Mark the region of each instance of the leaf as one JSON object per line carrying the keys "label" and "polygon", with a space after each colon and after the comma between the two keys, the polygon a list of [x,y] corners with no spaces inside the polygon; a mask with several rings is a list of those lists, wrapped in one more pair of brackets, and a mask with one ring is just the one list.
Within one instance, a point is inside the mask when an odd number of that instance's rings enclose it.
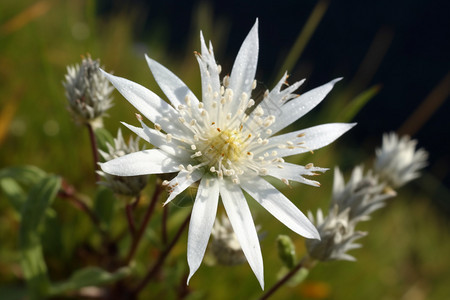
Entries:
{"label": "leaf", "polygon": [[381,87],[380,85],[375,85],[361,93],[348,103],[344,109],[342,110],[343,112],[339,118],[340,121],[345,122],[349,122],[353,120],[353,119],[362,108],[380,91]]}
{"label": "leaf", "polygon": [[31,186],[35,184],[39,181],[46,176],[46,172],[34,166],[16,166],[12,167],[0,169],[0,179],[7,178],[11,178],[27,186]]}
{"label": "leaf", "polygon": [[45,217],[46,212],[56,195],[60,187],[61,179],[55,176],[47,176],[35,184],[30,191],[27,199],[23,206],[21,216],[22,216],[19,237],[21,256],[20,262],[24,276],[27,282],[31,299],[41,299],[46,295],[49,285],[49,280],[47,274],[47,268],[44,260],[40,238],[38,230]]}
{"label": "leaf", "polygon": [[100,268],[96,267],[88,267],[77,271],[66,281],[54,284],[50,290],[50,295],[55,296],[70,291],[74,291],[84,287],[91,286],[96,286],[109,284],[117,281],[126,277],[131,273],[131,269],[128,267],[123,267],[112,273],[106,271]]}
{"label": "leaf", "polygon": [[15,210],[19,215],[26,200],[27,196],[25,192],[21,186],[14,180],[10,178],[4,178],[0,180],[0,187],[6,195],[9,200],[11,205]]}
{"label": "leaf", "polygon": [[105,228],[109,228],[111,223],[112,217],[113,217],[117,202],[117,200],[114,195],[114,193],[111,189],[103,187],[99,187],[94,204],[94,212],[99,218],[102,224]]}
{"label": "leaf", "polygon": [[114,139],[110,132],[103,128],[99,128],[95,130],[95,135],[97,139],[98,147],[100,149],[104,151],[107,151],[107,147],[106,144],[114,145]]}

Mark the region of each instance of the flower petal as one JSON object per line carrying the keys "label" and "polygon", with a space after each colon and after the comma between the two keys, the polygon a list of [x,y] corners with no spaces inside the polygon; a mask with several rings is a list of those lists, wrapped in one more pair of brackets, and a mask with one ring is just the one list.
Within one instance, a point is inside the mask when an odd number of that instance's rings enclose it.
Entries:
{"label": "flower petal", "polygon": [[164,203],[165,206],[168,203],[192,184],[197,181],[200,180],[204,172],[205,171],[199,170],[198,169],[190,173],[186,171],[182,171],[178,173],[176,177],[171,180],[168,186],[170,189],[170,194],[168,198]]}
{"label": "flower petal", "polygon": [[166,135],[159,131],[152,129],[147,126],[141,121],[142,128],[133,126],[123,122],[121,123],[141,138],[158,148],[182,161],[188,162],[191,154],[182,148],[182,143],[176,140],[172,140],[169,144],[167,141]]}
{"label": "flower petal", "polygon": [[229,112],[234,115],[239,106],[239,99],[244,92],[250,97],[253,81],[255,77],[256,69],[257,65],[259,44],[258,39],[258,20],[257,20],[247,36],[242,45],[235,60],[230,77],[230,81],[229,88],[233,90],[234,96],[230,106],[232,110]]}
{"label": "flower petal", "polygon": [[336,82],[340,81],[343,78],[338,78],[305,93],[281,106],[281,111],[280,116],[277,120],[270,128],[274,134],[276,133],[294,122],[303,116],[320,103],[331,90]]}
{"label": "flower petal", "polygon": [[177,122],[173,122],[173,120],[177,120],[179,116],[178,112],[175,109],[162,99],[151,91],[144,87],[130,80],[112,75],[102,70],[101,70],[108,79],[125,98],[139,111],[148,119],[152,122],[160,124],[163,130],[172,133],[183,133],[183,128],[179,126]]}
{"label": "flower petal", "polygon": [[237,237],[241,247],[248,261],[250,266],[257,278],[263,290],[264,288],[263,262],[261,251],[256,229],[247,203],[242,191],[238,185],[232,183],[227,180],[222,180],[220,187],[220,194],[227,214],[233,229]]}
{"label": "flower petal", "polygon": [[110,174],[118,176],[132,176],[152,174],[157,174],[175,172],[179,171],[179,165],[180,163],[164,152],[157,149],[151,149],[132,153],[122,156],[104,163],[100,164],[103,171]]}
{"label": "flower petal", "polygon": [[154,77],[161,89],[176,109],[180,105],[186,105],[185,97],[188,96],[192,102],[192,105],[195,105],[197,107],[199,102],[197,98],[186,85],[185,83],[169,70],[165,67],[154,60],[145,55],[148,64]]}
{"label": "flower petal", "polygon": [[[276,150],[279,156],[283,157],[312,151],[326,146],[334,141],[346,132],[356,125],[356,123],[330,123],[316,126],[284,134],[269,138],[269,141],[266,148],[261,151],[267,151]],[[293,147],[280,148],[279,145],[286,145],[287,140],[293,143]]]}
{"label": "flower petal", "polygon": [[241,187],[268,211],[290,229],[306,238],[320,239],[320,236],[317,230],[311,222],[293,203],[274,187],[261,177],[254,177],[250,180],[241,180]]}
{"label": "flower petal", "polygon": [[201,180],[194,204],[190,221],[188,237],[187,252],[187,259],[190,270],[187,283],[199,267],[203,259],[204,255],[212,229],[216,215],[219,195],[219,183],[217,179],[205,177]]}
{"label": "flower petal", "polygon": [[324,172],[329,169],[312,166],[307,168],[303,166],[294,164],[286,163],[280,163],[280,164],[268,166],[267,169],[269,175],[281,180],[285,179],[286,180],[291,180],[310,185],[318,187],[320,183],[316,181],[304,178],[303,176],[309,176],[320,175],[314,172]]}

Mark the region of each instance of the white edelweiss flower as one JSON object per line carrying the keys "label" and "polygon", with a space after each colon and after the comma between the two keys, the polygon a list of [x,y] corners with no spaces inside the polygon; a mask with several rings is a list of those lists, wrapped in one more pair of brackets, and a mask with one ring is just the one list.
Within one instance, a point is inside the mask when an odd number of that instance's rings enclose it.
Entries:
{"label": "white edelweiss flower", "polygon": [[379,175],[381,180],[385,180],[391,187],[396,188],[400,187],[412,180],[420,176],[419,170],[423,168],[427,165],[428,153],[423,149],[416,150],[417,140],[411,140],[409,136],[400,137],[394,133],[384,134],[383,139],[382,147],[376,150],[375,170]]}
{"label": "white edelweiss flower", "polygon": [[276,136],[272,136],[297,120],[320,103],[338,80],[334,80],[299,96],[293,94],[303,81],[281,89],[288,75],[283,76],[274,89],[266,93],[264,99],[256,107],[251,95],[256,83],[254,79],[258,54],[258,23],[256,22],[241,47],[230,75],[220,80],[219,75],[221,67],[216,64],[211,43],[208,49],[201,33],[201,54],[195,53],[201,70],[202,90],[201,102],[180,79],[163,66],[147,57],[148,64],[158,84],[171,103],[169,104],[148,89],[131,81],[105,73],[109,80],[129,102],[154,124],[154,129],[150,128],[141,121],[141,127],[124,124],[143,139],[154,145],[155,149],[133,153],[102,164],[103,171],[114,175],[129,176],[178,172],[177,176],[168,183],[171,192],[166,204],[196,181],[200,181],[199,187],[193,207],[188,236],[187,257],[190,269],[189,280],[201,264],[216,216],[219,194],[234,231],[252,270],[263,288],[263,262],[257,232],[243,190],[290,229],[306,238],[320,238],[316,228],[302,212],[280,192],[263,178],[272,175],[288,185],[290,180],[312,185],[319,186],[318,182],[302,177],[306,175],[315,175],[326,170],[312,165],[301,166],[285,162],[283,157],[306,152],[326,146],[351,128],[354,124],[327,124]]}

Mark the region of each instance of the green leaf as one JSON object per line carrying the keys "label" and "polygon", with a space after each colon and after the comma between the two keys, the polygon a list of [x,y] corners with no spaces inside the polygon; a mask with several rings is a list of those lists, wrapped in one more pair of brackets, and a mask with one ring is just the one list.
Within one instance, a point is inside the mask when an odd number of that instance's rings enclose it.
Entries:
{"label": "green leaf", "polygon": [[103,128],[99,128],[95,130],[95,135],[97,140],[98,146],[98,148],[104,151],[107,151],[107,147],[106,144],[114,145],[114,139],[110,132]]}
{"label": "green leaf", "polygon": [[50,295],[55,296],[70,291],[74,291],[84,287],[91,286],[97,286],[109,284],[117,281],[126,277],[131,273],[131,269],[128,267],[123,267],[112,273],[106,271],[100,268],[96,267],[88,267],[77,271],[66,281],[54,284],[50,290]]}
{"label": "green leaf", "polygon": [[39,231],[40,226],[43,222],[47,211],[60,187],[61,179],[55,176],[47,176],[35,184],[30,191],[27,199],[23,206],[19,238],[21,254],[20,262],[24,276],[27,282],[31,299],[41,299],[46,295],[49,285],[49,280],[47,276],[47,268],[44,260],[40,238]]}
{"label": "green leaf", "polygon": [[381,87],[380,85],[376,85],[364,91],[349,102],[343,110],[343,112],[339,118],[340,121],[345,122],[350,122],[365,105],[380,91]]}
{"label": "green leaf", "polygon": [[290,237],[285,235],[279,235],[277,239],[277,242],[278,254],[280,258],[283,262],[289,269],[293,268],[296,262],[296,254],[295,247]]}
{"label": "green leaf", "polygon": [[38,182],[47,175],[44,171],[34,166],[17,166],[1,169],[0,170],[0,179],[7,178],[11,178],[27,186],[32,186]]}
{"label": "green leaf", "polygon": [[0,180],[0,187],[6,195],[9,200],[11,205],[15,210],[19,215],[26,200],[27,196],[25,192],[21,186],[14,180],[10,178],[4,178]]}
{"label": "green leaf", "polygon": [[101,225],[105,227],[105,228],[109,228],[116,208],[117,200],[114,195],[114,193],[111,189],[104,187],[99,187],[94,204],[94,212],[99,218],[101,222]]}

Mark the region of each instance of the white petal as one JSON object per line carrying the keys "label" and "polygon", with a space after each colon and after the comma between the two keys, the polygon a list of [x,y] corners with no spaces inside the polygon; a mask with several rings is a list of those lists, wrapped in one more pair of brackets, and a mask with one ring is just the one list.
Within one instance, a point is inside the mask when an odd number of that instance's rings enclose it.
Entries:
{"label": "white petal", "polygon": [[250,180],[241,180],[241,187],[268,211],[290,229],[306,238],[311,238],[320,239],[320,236],[317,230],[311,222],[293,203],[274,187],[261,177],[255,177]]}
{"label": "white petal", "polygon": [[180,105],[186,105],[185,98],[188,95],[193,105],[197,106],[199,101],[196,97],[181,79],[180,79],[168,69],[154,60],[145,55],[148,64],[154,77],[161,89],[170,101],[174,107],[178,107]]}
{"label": "white petal", "polygon": [[191,153],[185,150],[183,150],[181,142],[173,140],[169,143],[167,142],[166,135],[156,130],[152,129],[147,126],[141,121],[142,128],[133,126],[123,122],[121,123],[141,138],[158,148],[182,161],[187,162],[189,161]]}
{"label": "white petal", "polygon": [[164,202],[164,206],[165,205],[175,198],[178,195],[195,182],[199,180],[202,176],[204,172],[201,170],[197,169],[191,173],[184,171],[179,172],[176,177],[171,180],[168,186],[171,188],[169,198]]}
{"label": "white petal", "polygon": [[205,177],[201,180],[194,204],[190,220],[188,237],[187,252],[187,259],[190,270],[187,283],[199,267],[203,259],[204,255],[212,229],[216,215],[219,195],[219,184],[217,179]]}
{"label": "white petal", "polygon": [[173,120],[177,120],[179,116],[178,112],[166,102],[154,93],[146,88],[130,80],[109,74],[102,70],[101,70],[106,77],[127,100],[151,122],[160,124],[163,130],[172,133],[183,133],[183,129],[179,127],[177,122],[173,122]]}
{"label": "white petal", "polygon": [[179,171],[178,167],[180,163],[164,152],[157,149],[152,149],[148,150],[145,150],[128,154],[101,164],[102,170],[107,173],[118,176],[134,176],[152,174],[157,174],[175,172]]}
{"label": "white petal", "polygon": [[238,108],[238,102],[243,92],[245,92],[249,97],[252,89],[253,81],[255,77],[256,69],[257,65],[259,44],[258,39],[258,20],[257,20],[247,36],[242,45],[235,60],[230,77],[230,82],[229,86],[233,91],[234,95],[232,104],[230,106],[232,109],[231,113],[234,114]]}
{"label": "white petal", "polygon": [[[316,126],[301,130],[269,138],[269,141],[267,145],[269,149],[264,151],[276,150],[279,156],[283,157],[312,151],[328,145],[333,142],[342,135],[356,125],[356,123],[330,123]],[[286,143],[286,141],[290,141],[294,144],[295,148],[291,149],[287,148],[279,149],[278,145]]]}
{"label": "white petal", "polygon": [[305,93],[281,106],[281,111],[280,116],[275,123],[270,128],[274,134],[297,120],[307,113],[322,101],[325,97],[331,90],[336,82],[342,79],[338,78]]}
{"label": "white petal", "polygon": [[238,185],[232,183],[227,180],[221,180],[220,193],[225,210],[245,256],[250,266],[257,278],[262,288],[264,289],[263,261],[256,229],[247,203],[242,191]]}
{"label": "white petal", "polygon": [[[281,180],[284,179],[296,181],[301,183],[310,185],[315,186],[320,186],[320,183],[316,181],[304,178],[303,176],[310,176],[319,175],[314,172],[324,172],[329,170],[325,168],[315,167],[314,166],[307,168],[303,166],[294,164],[286,163],[280,163],[280,164],[267,167],[268,175],[272,176]],[[277,167],[282,165],[282,168]]]}

